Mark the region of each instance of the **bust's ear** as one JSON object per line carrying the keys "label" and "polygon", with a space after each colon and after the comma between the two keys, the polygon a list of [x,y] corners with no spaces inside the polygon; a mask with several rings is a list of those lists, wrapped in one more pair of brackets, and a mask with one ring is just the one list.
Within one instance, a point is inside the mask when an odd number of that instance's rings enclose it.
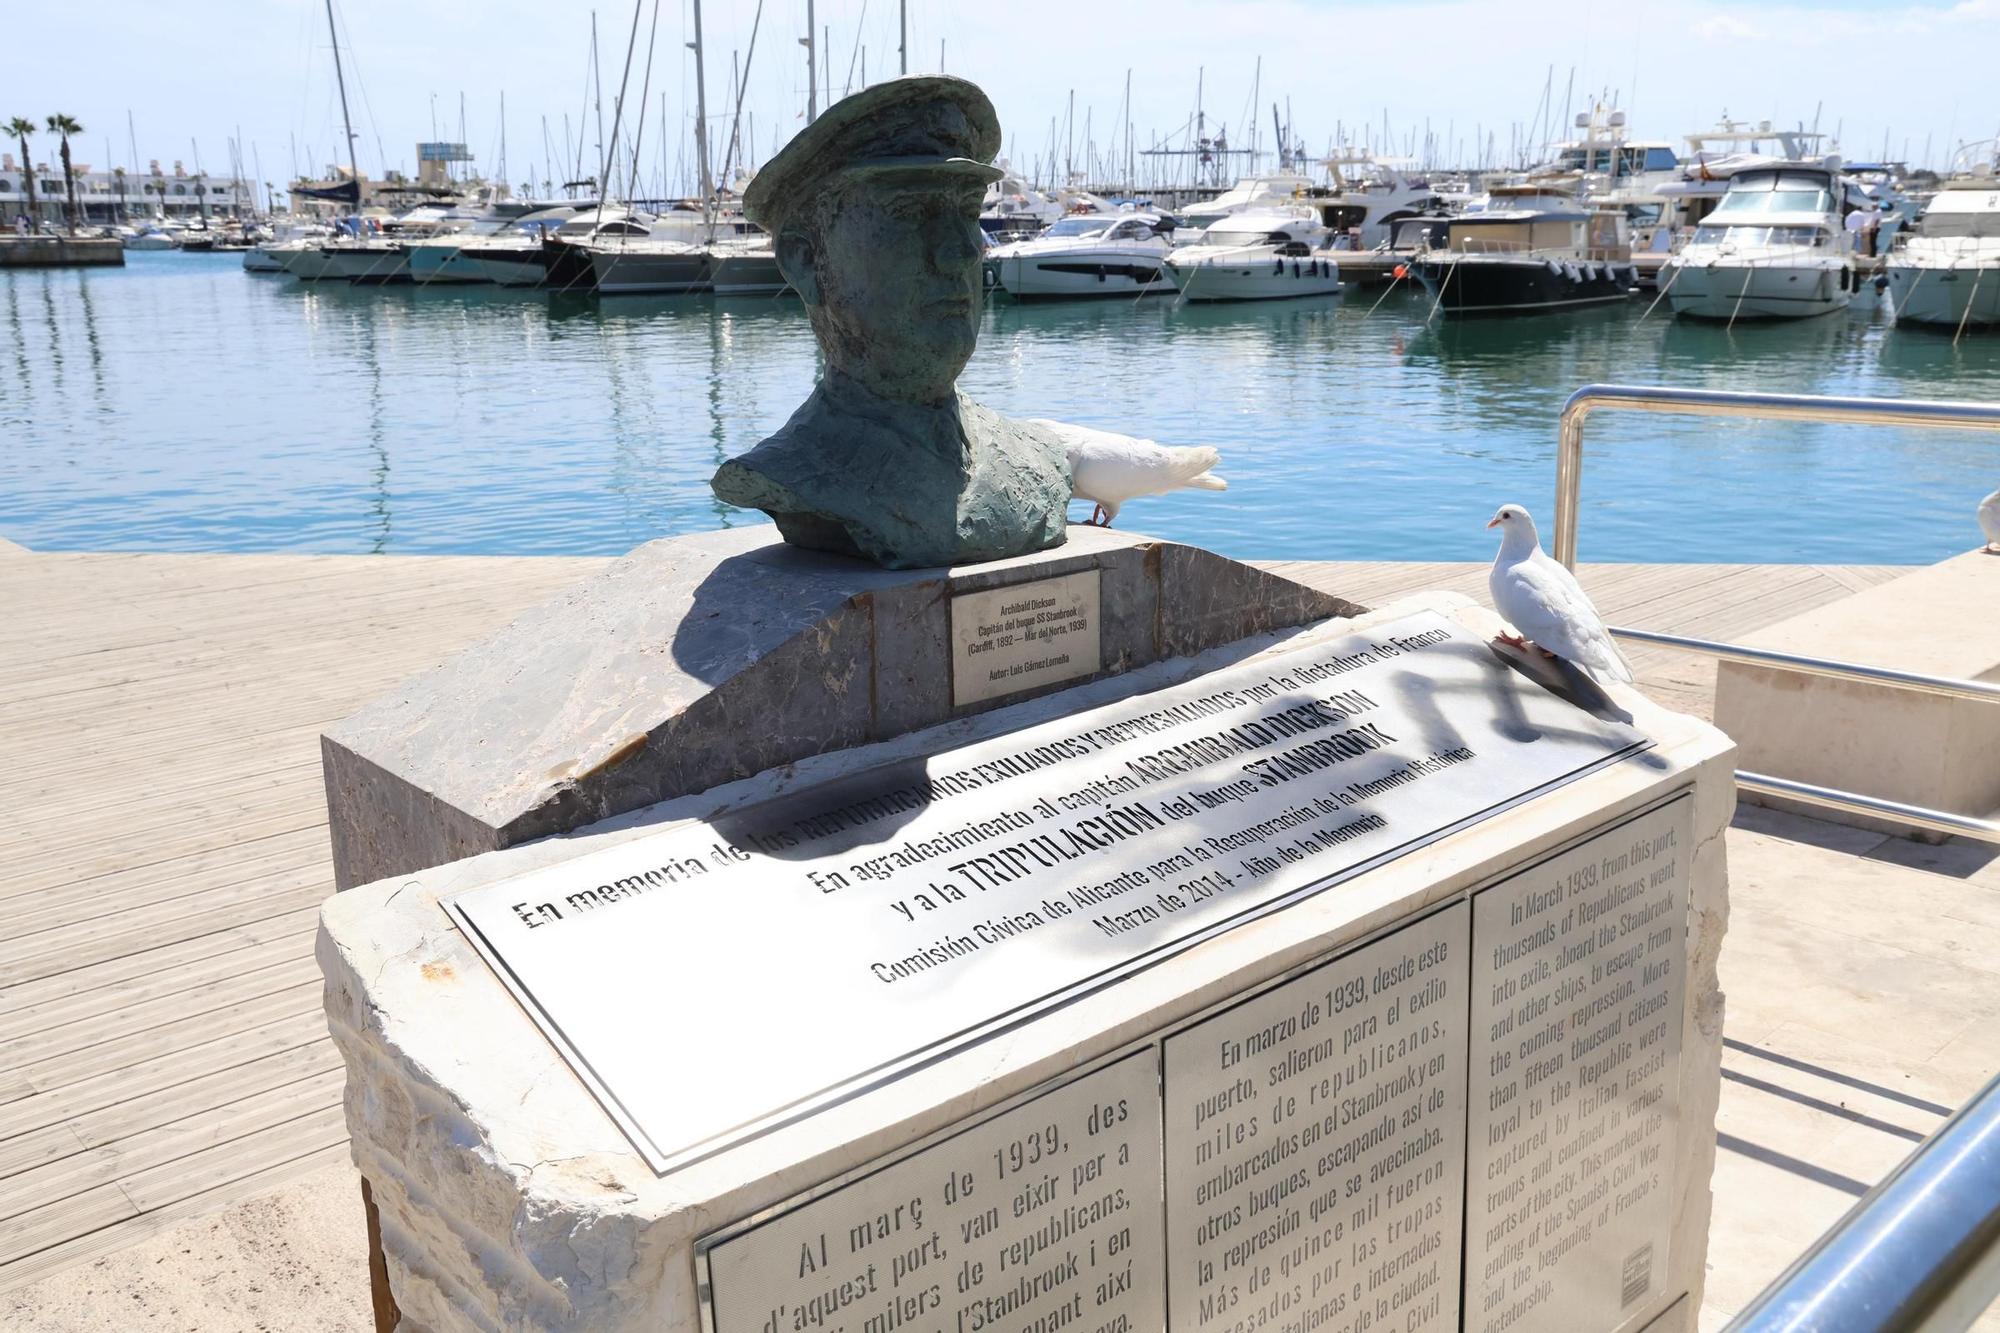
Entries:
{"label": "bust's ear", "polygon": [[775,255],[778,266],[806,305],[814,306],[820,303],[821,296],[816,266],[816,255],[812,242],[803,229],[788,226],[782,229],[775,243]]}

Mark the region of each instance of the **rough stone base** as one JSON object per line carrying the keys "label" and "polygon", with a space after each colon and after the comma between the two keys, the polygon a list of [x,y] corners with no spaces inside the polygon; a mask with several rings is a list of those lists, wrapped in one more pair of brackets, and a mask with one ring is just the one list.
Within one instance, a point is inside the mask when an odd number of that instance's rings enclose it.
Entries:
{"label": "rough stone base", "polygon": [[[392,1286],[409,1327],[428,1330],[642,1330],[693,1333],[701,1327],[692,1245],[698,1237],[866,1163],[1427,906],[1458,894],[1672,792],[1693,790],[1693,827],[1679,1103],[1684,1133],[1671,1180],[1672,1254],[1666,1287],[1632,1321],[1685,1330],[1702,1302],[1724,1007],[1715,971],[1728,915],[1723,835],[1734,807],[1733,748],[1716,730],[1618,687],[1614,696],[1657,745],[1638,759],[1609,766],[1355,878],[1339,888],[1229,931],[1107,989],[897,1080],[891,1093],[859,1097],[663,1177],[655,1175],[438,907],[439,898],[722,808],[738,808],[811,781],[993,735],[1284,646],[1354,628],[1339,624],[1277,635],[935,728],[651,808],[580,833],[477,857],[338,895],[326,905],[318,948],[332,1033],[350,1068],[347,1112],[357,1163],[374,1187]],[[1437,607],[1486,636],[1500,624],[1462,599],[1432,594],[1383,610],[1381,620]],[[717,996],[714,1014],[661,1012],[660,1023],[726,1021],[727,996]],[[609,980],[646,1004],[646,978]],[[688,1070],[690,1094],[725,1071]]]}
{"label": "rough stone base", "polygon": [[560,832],[816,755],[877,741],[1030,697],[1032,693],[954,708],[949,671],[950,597],[1092,569],[1100,570],[1103,677],[1202,651],[1255,634],[1357,612],[1351,603],[1204,550],[1123,532],[1075,525],[1060,549],[951,570],[894,571],[784,546],[769,524],[652,542],[459,656],[333,727],[321,740],[337,888],[342,889]]}

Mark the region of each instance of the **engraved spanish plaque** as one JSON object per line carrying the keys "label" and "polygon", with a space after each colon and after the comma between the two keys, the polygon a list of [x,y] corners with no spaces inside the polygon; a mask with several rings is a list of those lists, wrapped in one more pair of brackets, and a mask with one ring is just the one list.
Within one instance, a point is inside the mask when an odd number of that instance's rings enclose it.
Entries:
{"label": "engraved spanish plaque", "polygon": [[1472,1121],[1468,1150],[1465,1328],[1473,1333],[1540,1328],[1614,1330],[1660,1296],[1669,1264],[1673,1179],[1681,1121],[1678,1094],[1693,799],[1682,797],[1600,832],[1584,843],[1474,895],[1471,1070]]}
{"label": "engraved spanish plaque", "polygon": [[1047,579],[957,595],[950,604],[953,701],[957,705],[970,704],[1093,675],[1101,669],[1100,571],[1092,569]]}
{"label": "engraved spanish plaque", "polygon": [[1470,909],[1461,901],[1250,998],[1167,1039],[1164,1078],[1170,1327],[1177,1333],[1230,1333],[1243,1328],[1350,1330],[1365,1325],[1408,1333],[1457,1333],[1466,1117],[1466,1019]]}
{"label": "engraved spanish plaque", "polygon": [[702,1242],[713,1333],[898,1333],[1060,1329],[1153,1333],[1164,1326],[1163,1215],[1159,1191],[1160,1123],[1157,1053],[1149,1047],[799,1204]]}
{"label": "engraved spanish plaque", "polygon": [[[656,1170],[666,1171],[866,1090],[1098,989],[1259,915],[1274,911],[1649,744],[1641,732],[1585,713],[1512,672],[1486,643],[1437,614],[1423,613],[901,765],[873,769],[710,822],[684,824],[455,896],[447,909]],[[727,996],[727,1021],[658,1024],[658,1013],[709,1006]],[[690,1096],[687,1070],[731,1069]]]}

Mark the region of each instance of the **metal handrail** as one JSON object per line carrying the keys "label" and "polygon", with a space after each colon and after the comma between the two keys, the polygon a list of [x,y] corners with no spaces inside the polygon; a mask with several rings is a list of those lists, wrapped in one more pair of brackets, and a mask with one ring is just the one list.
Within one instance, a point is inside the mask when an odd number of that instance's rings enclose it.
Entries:
{"label": "metal handrail", "polygon": [[1814,1244],[1727,1326],[1725,1333],[1955,1333],[1970,1327],[2000,1294],[2000,1078],[1994,1078]]}
{"label": "metal handrail", "polygon": [[1739,789],[1757,794],[1782,797],[1828,809],[1871,816],[1919,827],[1943,834],[1966,837],[1985,842],[2000,843],[2000,823],[1866,795],[1738,769],[1733,776]]}
{"label": "metal handrail", "polygon": [[1565,567],[1575,568],[1585,420],[1594,409],[1621,409],[1663,414],[1747,417],[1955,429],[2000,430],[2000,405],[1955,401],[1885,399],[1720,391],[1697,389],[1595,384],[1580,388],[1567,399],[1560,416],[1556,511],[1552,553]]}
{"label": "metal handrail", "polygon": [[1780,668],[1813,675],[1872,684],[1893,686],[1923,693],[1988,702],[2000,702],[2000,685],[1976,680],[1959,679],[1837,661],[1674,634],[1607,625],[1609,632],[1621,639],[1712,656],[1720,660]]}

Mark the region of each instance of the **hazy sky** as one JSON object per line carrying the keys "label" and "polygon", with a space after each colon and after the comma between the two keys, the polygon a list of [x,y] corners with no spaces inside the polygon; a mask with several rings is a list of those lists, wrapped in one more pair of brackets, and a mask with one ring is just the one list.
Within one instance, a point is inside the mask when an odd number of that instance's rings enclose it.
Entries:
{"label": "hazy sky", "polygon": [[[1340,3],[1312,0],[909,0],[910,70],[953,72],[981,82],[999,106],[1008,155],[1024,166],[1049,152],[1052,126],[1075,93],[1074,154],[1082,163],[1085,121],[1102,154],[1123,139],[1125,74],[1131,71],[1131,118],[1139,145],[1175,136],[1194,114],[1199,77],[1207,116],[1242,144],[1259,57],[1263,65],[1254,115],[1267,148],[1274,100],[1311,147],[1323,150],[1340,128],[1381,139],[1384,114],[1398,146],[1428,128],[1448,157],[1470,157],[1482,129],[1505,151],[1514,128],[1533,124],[1551,65],[1557,116],[1574,69],[1573,112],[1607,89],[1629,113],[1634,136],[1672,140],[1731,116],[1840,129],[1850,161],[1889,154],[1945,161],[1947,143],[2000,132],[2000,91],[1991,69],[2000,44],[2000,0],[1935,3],[1556,4],[1545,0]],[[134,118],[138,159],[200,161],[209,174],[228,172],[228,140],[240,130],[246,170],[254,154],[272,182],[336,159],[340,122],[322,0],[238,0],[191,9],[150,0],[97,0],[97,4],[15,4],[4,23],[12,54],[0,83],[0,118],[65,111],[87,126],[75,156],[94,165],[129,163],[127,112]],[[499,151],[501,94],[506,94],[509,180],[554,176],[565,114],[593,158],[598,138],[585,90],[592,7],[585,0],[337,0],[362,171],[412,167],[419,139],[456,139],[463,93],[467,142],[487,170]],[[766,0],[744,104],[759,160],[804,122],[806,0]],[[641,158],[646,176],[685,173],[694,105],[691,0],[661,0]],[[895,72],[897,0],[817,0],[835,86],[871,79]],[[726,112],[733,53],[747,53],[757,0],[707,0],[703,7],[711,116]],[[632,25],[632,7],[606,0],[596,7],[607,127]],[[627,105],[639,103],[654,6],[645,0]],[[35,156],[55,156],[45,136]]]}

